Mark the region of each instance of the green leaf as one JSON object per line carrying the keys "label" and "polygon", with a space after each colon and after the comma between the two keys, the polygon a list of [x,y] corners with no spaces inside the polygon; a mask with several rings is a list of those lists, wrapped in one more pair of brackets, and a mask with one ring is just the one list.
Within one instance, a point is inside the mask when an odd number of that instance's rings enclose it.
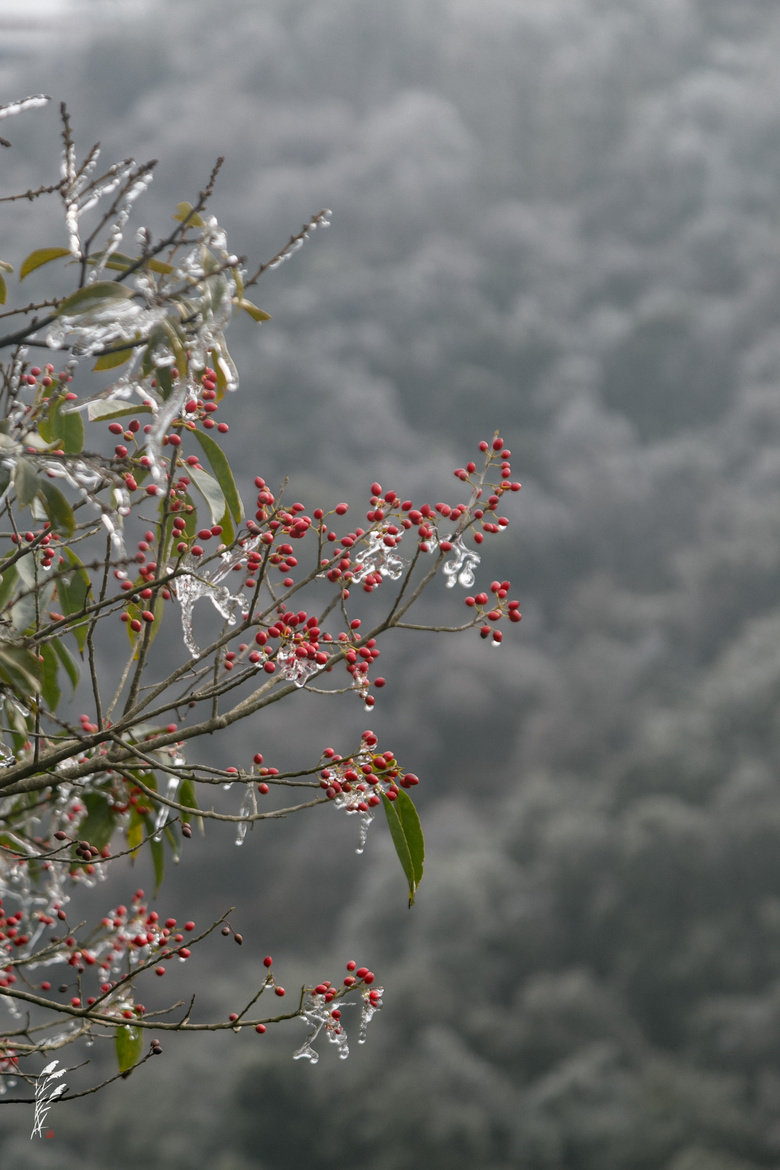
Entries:
{"label": "green leaf", "polygon": [[67,454],[79,454],[83,448],[85,435],[83,419],[79,412],[64,409],[66,404],[64,398],[60,398],[51,404],[47,417],[39,420],[38,429],[41,436],[48,444],[58,443]]}
{"label": "green leaf", "polygon": [[137,855],[145,835],[145,827],[143,818],[139,816],[137,812],[132,810],[130,823],[126,831],[126,838],[128,847],[131,853],[131,858],[134,860]]}
{"label": "green leaf", "polygon": [[113,300],[124,300],[131,299],[135,294],[135,290],[115,281],[99,281],[83,287],[64,299],[55,310],[57,316],[83,313],[92,310],[102,302]]}
{"label": "green leaf", "polygon": [[5,304],[7,299],[7,289],[6,282],[1,271],[0,274],[0,304]]}
{"label": "green leaf", "polygon": [[211,515],[211,523],[215,525],[219,523],[227,507],[226,501],[222,491],[216,480],[205,472],[194,467],[188,465],[187,474],[203,496],[209,507]]}
{"label": "green leaf", "polygon": [[130,347],[121,349],[100,355],[97,359],[93,369],[94,372],[115,368],[124,364],[129,360],[134,350]]}
{"label": "green leaf", "polygon": [[[73,551],[66,547],[64,552],[74,571],[63,573],[57,580],[57,593],[63,613],[67,616],[79,613],[85,608],[91,588],[91,581],[82,563]],[[69,627],[69,631],[74,634],[80,651],[83,651],[87,635],[87,620]]]}
{"label": "green leaf", "polygon": [[204,433],[196,430],[193,434],[200,445],[213,471],[231,514],[236,523],[240,523],[244,516],[244,508],[234,480],[228,460],[220,445],[212,438]]}
{"label": "green leaf", "polygon": [[48,518],[52,525],[52,529],[61,535],[72,536],[75,529],[75,521],[72,507],[63,493],[49,479],[41,478],[40,483],[40,494]]}
{"label": "green leaf", "polygon": [[[180,786],[177,797],[177,802],[185,808],[192,809],[195,813],[199,808],[195,787],[193,783],[190,779],[184,779]],[[181,817],[182,823],[191,824],[193,817],[188,813],[181,812]],[[197,817],[202,834],[204,831],[203,818]]]}
{"label": "green leaf", "polygon": [[38,693],[41,689],[41,665],[37,656],[30,651],[24,648],[0,644],[0,677],[6,682],[28,703],[31,692]]}
{"label": "green leaf", "polygon": [[80,672],[77,664],[61,639],[57,637],[52,639],[48,644],[52,646],[64,669],[67,674],[75,692],[79,683]]}
{"label": "green leaf", "polygon": [[180,222],[187,221],[187,226],[203,227],[205,225],[203,220],[198,213],[193,213],[193,205],[188,202],[181,202],[177,204],[177,214],[172,217]]}
{"label": "green leaf", "polygon": [[40,653],[43,658],[42,671],[42,697],[50,712],[56,711],[61,696],[61,692],[57,682],[59,660],[55,652],[50,644],[42,644]]}
{"label": "green leaf", "polygon": [[34,464],[20,455],[17,459],[14,477],[14,487],[19,504],[24,507],[30,504],[40,490],[41,483]]}
{"label": "green leaf", "polygon": [[89,403],[87,410],[89,420],[94,421],[99,419],[108,420],[143,413],[151,413],[151,408],[142,404],[128,405],[125,400],[117,398],[106,398],[104,399],[97,399]]}
{"label": "green leaf", "polygon": [[111,802],[109,796],[99,791],[92,791],[81,797],[87,809],[87,816],[80,822],[78,830],[79,837],[101,850],[112,840],[116,827],[116,819],[111,810]]}
{"label": "green leaf", "polygon": [[[104,267],[110,270],[125,271],[137,263],[139,258],[133,258],[119,252],[112,252]],[[174,271],[174,267],[166,262],[151,258],[143,262],[140,269],[148,269],[163,274],[168,274]],[[89,254],[88,263],[94,265],[101,261],[104,253],[98,252]]]}
{"label": "green leaf", "polygon": [[425,854],[423,833],[415,806],[405,790],[399,788],[396,800],[392,802],[382,793],[382,799],[394,845],[409,886],[409,907],[413,905],[415,893],[422,878]]}
{"label": "green leaf", "polygon": [[[163,880],[165,860],[164,847],[162,839],[156,840],[153,835],[149,842],[153,862],[155,877],[155,886],[154,893],[156,897]],[[153,833],[154,828],[153,824],[147,824],[148,832]]]}
{"label": "green leaf", "polygon": [[6,609],[17,591],[17,587],[19,580],[17,569],[15,565],[11,565],[2,572],[2,579],[0,582],[0,612]]}
{"label": "green leaf", "polygon": [[116,1052],[120,1072],[127,1075],[139,1061],[143,1047],[143,1029],[129,1025],[123,1025],[116,1029],[115,1040]]}
{"label": "green leaf", "polygon": [[271,319],[271,315],[257,306],[247,299],[241,298],[238,301],[239,307],[247,313],[255,322],[263,322]]}
{"label": "green leaf", "polygon": [[56,259],[71,255],[70,249],[58,247],[49,247],[35,250],[26,257],[21,266],[19,276],[21,282],[27,275],[36,269]]}

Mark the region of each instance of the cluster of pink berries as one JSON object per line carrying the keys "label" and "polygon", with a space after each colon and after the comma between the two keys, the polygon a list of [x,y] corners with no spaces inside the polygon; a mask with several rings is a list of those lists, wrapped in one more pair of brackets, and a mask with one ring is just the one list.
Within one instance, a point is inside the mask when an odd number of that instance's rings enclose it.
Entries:
{"label": "cluster of pink berries", "polygon": [[380,754],[374,752],[378,739],[374,732],[368,729],[362,734],[361,749],[357,756],[345,760],[330,748],[325,749],[323,756],[326,765],[320,771],[320,786],[331,801],[347,793],[352,798],[343,803],[347,811],[365,813],[379,805],[383,793],[391,802],[397,799],[399,788],[409,789],[419,784],[419,778],[413,773],[403,773],[391,750]]}

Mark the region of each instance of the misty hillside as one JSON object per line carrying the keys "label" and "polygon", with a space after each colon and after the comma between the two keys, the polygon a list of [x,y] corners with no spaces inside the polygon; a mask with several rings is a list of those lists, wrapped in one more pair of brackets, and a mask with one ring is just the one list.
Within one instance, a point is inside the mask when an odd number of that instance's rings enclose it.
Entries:
{"label": "misty hillside", "polygon": [[[316,210],[333,208],[333,224],[256,290],[273,321],[233,338],[241,378],[229,448],[245,480],[289,476],[299,498],[360,499],[373,478],[413,494],[451,491],[452,470],[499,426],[524,486],[507,532],[485,556],[489,571],[510,577],[525,618],[497,653],[478,641],[397,642],[387,651],[389,684],[370,721],[423,776],[418,799],[428,838],[427,873],[412,913],[379,824],[363,857],[354,858],[355,826],[311,820],[238,849],[216,835],[196,865],[171,876],[172,897],[197,886],[206,914],[242,889],[238,911],[255,955],[271,949],[294,968],[336,970],[353,949],[380,971],[388,1005],[344,1066],[328,1051],[316,1069],[290,1062],[289,1039],[180,1046],[90,1107],[90,1099],[57,1111],[55,1144],[29,1144],[26,1116],[0,1126],[2,1157],[37,1168],[157,1165],[176,1170],[205,1157],[219,1170],[365,1167],[378,1170],[754,1170],[780,1167],[780,146],[780,10],[763,0],[532,0],[267,0],[263,3],[170,2],[109,18],[100,3],[56,70],[49,52],[22,41],[0,60],[1,101],[41,87],[68,102],[83,147],[101,138],[107,155],[161,158],[154,186],[139,214],[159,234],[177,202],[202,189],[217,153],[227,158],[213,206],[236,251],[267,259]],[[13,191],[57,173],[55,116],[15,128],[2,185]],[[17,262],[37,235],[28,209],[14,206],[0,232],[0,255]],[[252,966],[213,967],[202,994],[229,994]],[[351,734],[366,718],[359,710],[336,726],[313,704],[311,736]],[[262,733],[282,753],[296,737],[292,713]]]}

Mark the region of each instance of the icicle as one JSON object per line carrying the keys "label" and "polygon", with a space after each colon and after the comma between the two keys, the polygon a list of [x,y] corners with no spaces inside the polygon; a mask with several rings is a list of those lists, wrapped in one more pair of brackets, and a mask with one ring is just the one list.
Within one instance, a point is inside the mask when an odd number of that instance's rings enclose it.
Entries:
{"label": "icicle", "polygon": [[392,580],[399,580],[408,561],[394,553],[392,549],[383,544],[385,533],[381,531],[368,533],[368,546],[355,556],[354,562],[361,567],[353,574],[352,580],[358,584],[371,574],[378,571],[383,577],[388,577]]}
{"label": "icicle", "polygon": [[442,570],[446,578],[446,586],[451,589],[457,583],[466,588],[472,587],[475,583],[474,569],[480,562],[480,556],[476,552],[465,547],[461,535],[452,540],[452,557],[443,563]]}
{"label": "icicle", "polygon": [[[240,817],[249,817],[256,809],[253,800],[253,791],[251,785],[247,785],[239,813]],[[249,824],[247,820],[238,823],[236,827],[236,835],[235,844],[240,847],[243,844]]]}

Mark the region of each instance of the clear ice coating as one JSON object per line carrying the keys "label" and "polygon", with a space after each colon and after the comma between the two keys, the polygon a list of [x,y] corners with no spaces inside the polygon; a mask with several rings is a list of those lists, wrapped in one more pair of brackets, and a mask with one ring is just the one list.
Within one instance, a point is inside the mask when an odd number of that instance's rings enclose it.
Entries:
{"label": "clear ice coating", "polygon": [[285,680],[293,681],[296,687],[300,688],[304,687],[310,676],[316,673],[320,668],[316,661],[307,657],[299,657],[294,646],[280,648],[276,656],[276,662],[280,669],[280,673]]}
{"label": "clear ice coating", "polygon": [[45,95],[33,95],[0,106],[0,119],[18,114],[28,109],[39,108],[45,106],[51,100],[49,96]]}
{"label": "clear ice coating", "polygon": [[[346,1059],[349,1054],[347,1033],[339,1018],[333,1018],[331,1005],[326,1002],[324,996],[311,992],[306,995],[300,1015],[312,1028],[301,1046],[293,1055],[293,1060],[307,1059],[312,1064],[318,1063],[319,1055],[312,1045],[324,1028],[330,1042],[338,1046],[340,1059]],[[337,1006],[341,1009],[354,1005],[344,1001],[339,1001]]]}
{"label": "clear ice coating", "polygon": [[368,542],[367,547],[357,554],[354,558],[355,564],[361,567],[353,572],[353,582],[358,583],[377,571],[383,576],[394,580],[398,580],[409,562],[399,556],[390,548],[383,543],[385,532],[370,532],[367,538]]}
{"label": "clear ice coating", "polygon": [[446,578],[446,586],[451,589],[457,583],[466,588],[471,588],[475,583],[476,579],[474,570],[480,562],[480,556],[474,551],[466,548],[460,535],[452,541],[452,556],[442,565],[442,570]]}
{"label": "clear ice coating", "polygon": [[259,545],[261,539],[259,535],[247,541],[243,547],[223,552],[217,564],[199,568],[199,559],[187,554],[181,563],[187,573],[175,581],[176,594],[180,604],[184,643],[194,659],[200,657],[200,651],[194,639],[192,619],[195,602],[202,597],[208,598],[223,618],[231,625],[236,623],[236,613],[246,608],[246,600],[242,594],[235,596],[220,582],[232,571],[233,567],[243,561],[247,553]]}

